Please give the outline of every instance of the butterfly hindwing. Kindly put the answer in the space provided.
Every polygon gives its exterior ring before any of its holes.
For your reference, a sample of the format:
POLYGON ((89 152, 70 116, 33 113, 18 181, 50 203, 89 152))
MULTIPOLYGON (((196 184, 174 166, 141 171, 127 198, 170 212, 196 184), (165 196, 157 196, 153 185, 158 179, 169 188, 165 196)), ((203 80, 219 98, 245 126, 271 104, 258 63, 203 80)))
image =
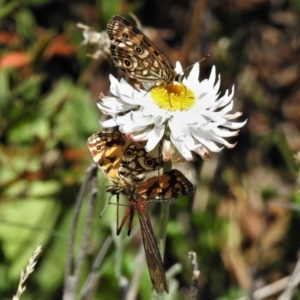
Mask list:
POLYGON ((155 201, 167 201, 178 198, 179 196, 191 194, 194 190, 193 186, 189 180, 179 171, 175 169, 166 172, 159 176, 155 176, 151 178, 145 182, 136 187, 136 193, 146 198, 148 202, 155 201))

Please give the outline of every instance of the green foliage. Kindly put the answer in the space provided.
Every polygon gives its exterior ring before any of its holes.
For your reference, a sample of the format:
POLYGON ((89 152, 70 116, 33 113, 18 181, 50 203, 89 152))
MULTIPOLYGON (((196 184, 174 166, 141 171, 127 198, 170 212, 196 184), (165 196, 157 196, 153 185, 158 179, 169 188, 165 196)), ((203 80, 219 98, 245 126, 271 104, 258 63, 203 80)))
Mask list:
POLYGON ((0 20, 4 18, 5 17, 9 16, 19 5, 19 1, 10 1, 6 3, 5 3, 6 1, 5 0, 1 0, 0 3, 1 8, 0 15, 0 20))
MULTIPOLYGON (((163 46, 163 39, 168 41, 166 54, 170 59, 194 57, 193 50, 209 51, 212 57, 201 63, 201 76, 206 76, 213 63, 229 88, 236 83, 236 104, 248 120, 247 126, 233 139, 239 143, 235 149, 224 149, 222 154, 213 153, 214 170, 201 175, 199 164, 195 163, 198 182, 196 189, 203 188, 195 201, 206 201, 200 208, 194 209, 192 198, 177 199, 171 206, 168 227, 165 265, 169 268, 180 261, 184 270, 175 279, 170 278, 170 296, 164 295, 161 299, 187 299, 192 273, 188 252, 192 249, 197 253, 200 272, 201 299, 231 300, 246 294, 239 280, 250 275, 248 271, 256 267, 260 277, 275 278, 286 276, 297 257, 300 218, 295 211, 299 210, 300 199, 298 191, 292 191, 298 170, 293 155, 299 147, 298 87, 299 75, 294 83, 287 84, 294 72, 281 73, 287 67, 298 62, 298 48, 295 38, 299 32, 300 1, 289 0, 283 10, 271 3, 266 10, 259 4, 239 5, 230 9, 221 2, 203 12, 205 22, 199 33, 191 22, 190 11, 175 4, 165 11, 163 6, 156 6, 157 18, 149 18, 150 2, 97 1, 92 5, 84 1, 65 2, 63 9, 48 0, 0 1, 0 228, 0 300, 12 299, 17 287, 20 274, 38 243, 44 245, 36 269, 27 281, 23 300, 60 298, 63 289, 65 268, 69 251, 68 246, 75 202, 87 168, 92 163, 86 145, 87 138, 99 129, 100 114, 96 104, 100 92, 107 93, 106 75, 111 64, 103 59, 93 60, 85 54, 93 52, 86 46, 79 46, 83 39, 81 32, 76 27, 77 21, 103 29, 114 14, 124 15, 134 12, 155 26, 169 28, 168 32, 153 31, 163 46), (180 47, 192 33, 197 33, 195 39, 199 43, 196 50, 180 47), (223 254, 232 250, 241 255, 234 265, 223 254), (271 204, 269 219, 265 214, 266 204, 271 204), (281 45, 284 51, 281 55, 277 52, 281 45), (287 205, 275 206, 278 201, 287 205), (290 34, 292 40, 285 40, 290 34)), ((140 299, 149 299, 152 287, 146 263, 137 266, 136 259, 141 243, 141 235, 137 217, 130 238, 125 225, 121 236, 115 236, 116 204, 109 205, 100 220, 99 215, 110 197, 105 191, 108 181, 100 173, 97 184, 97 198, 92 218, 88 251, 79 281, 78 295, 90 272, 96 256, 107 238, 112 235, 114 239, 97 271, 99 285, 95 293, 95 299, 117 299, 119 272, 130 281, 138 268, 143 267, 138 288, 140 299)), ((89 202, 89 189, 84 198, 75 235, 74 257, 78 259, 78 252, 82 243, 89 202)), ((120 208, 120 220, 124 214, 125 207, 120 208)), ((300 298, 296 292, 294 299, 300 298)))

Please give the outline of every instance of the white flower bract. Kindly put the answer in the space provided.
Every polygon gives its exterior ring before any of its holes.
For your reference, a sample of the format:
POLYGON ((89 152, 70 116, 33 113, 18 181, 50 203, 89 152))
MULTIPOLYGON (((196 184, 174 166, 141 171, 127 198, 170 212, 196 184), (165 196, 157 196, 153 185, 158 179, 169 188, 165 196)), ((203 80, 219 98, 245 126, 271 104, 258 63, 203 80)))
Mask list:
MULTIPOLYGON (((183 90, 180 95, 194 95, 185 97, 177 96, 179 104, 174 105, 173 96, 164 90, 164 85, 159 86, 167 96, 167 106, 162 104, 154 98, 152 91, 157 88, 150 84, 144 84, 145 89, 133 88, 123 78, 119 81, 111 75, 110 80, 111 84, 110 91, 113 96, 100 96, 101 100, 98 104, 99 109, 105 114, 113 117, 101 123, 103 127, 119 126, 119 131, 126 134, 133 140, 147 140, 146 151, 151 151, 162 138, 167 138, 171 143, 164 143, 163 155, 165 159, 173 159, 173 154, 177 152, 186 160, 191 160, 194 152, 206 159, 210 158, 210 152, 220 152, 224 147, 232 148, 236 145, 229 143, 225 138, 238 135, 238 130, 247 122, 233 122, 232 120, 242 115, 242 113, 228 114, 233 107, 234 86, 230 94, 228 89, 222 97, 219 92, 220 82, 220 76, 216 79, 216 71, 213 67, 209 78, 199 82, 199 63, 196 63, 187 78, 183 79, 182 83, 172 83, 176 89, 183 90), (189 99, 194 97, 195 101, 187 105, 184 98, 189 99)), ((178 62, 176 69, 178 74, 183 70, 178 62)))

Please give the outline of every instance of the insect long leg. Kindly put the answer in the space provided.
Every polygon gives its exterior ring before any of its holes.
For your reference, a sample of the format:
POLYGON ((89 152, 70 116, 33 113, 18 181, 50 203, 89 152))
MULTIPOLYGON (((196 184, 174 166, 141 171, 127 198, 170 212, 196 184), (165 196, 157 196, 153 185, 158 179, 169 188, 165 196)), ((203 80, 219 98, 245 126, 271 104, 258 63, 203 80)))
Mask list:
POLYGON ((127 235, 129 236, 131 232, 133 219, 134 215, 134 207, 133 209, 130 205, 130 214, 128 224, 128 231, 127 235))
POLYGON ((116 215, 117 223, 117 231, 116 232, 118 236, 120 232, 119 230, 118 232, 119 228, 119 193, 117 196, 117 207, 116 211, 117 217, 116 215))
POLYGON ((133 219, 135 210, 134 205, 134 204, 130 199, 129 207, 128 207, 122 220, 120 226, 119 225, 119 195, 117 195, 117 231, 117 235, 119 235, 122 229, 128 218, 129 218, 128 223, 128 236, 129 236, 131 232, 133 219))
POLYGON ((124 225, 128 218, 132 213, 131 211, 132 211, 131 207, 129 207, 126 211, 124 216, 121 222, 120 227, 119 225, 119 218, 117 215, 117 229, 116 234, 119 235, 124 225))

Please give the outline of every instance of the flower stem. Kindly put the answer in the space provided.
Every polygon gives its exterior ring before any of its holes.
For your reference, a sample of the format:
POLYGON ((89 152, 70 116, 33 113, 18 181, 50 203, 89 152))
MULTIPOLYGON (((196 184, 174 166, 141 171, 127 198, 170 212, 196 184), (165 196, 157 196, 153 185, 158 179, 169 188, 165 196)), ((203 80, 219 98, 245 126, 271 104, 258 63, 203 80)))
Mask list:
POLYGON ((170 202, 166 202, 161 204, 161 212, 159 224, 158 244, 159 249, 162 259, 163 260, 164 260, 165 244, 166 238, 167 226, 169 218, 169 214, 170 202))
MULTIPOLYGON (((158 243, 158 247, 163 262, 164 261, 165 245, 167 229, 168 219, 169 221, 169 215, 170 201, 166 202, 162 202, 161 205, 161 211, 159 223, 158 243)), ((164 173, 172 169, 172 164, 170 163, 166 163, 163 169, 164 173)), ((159 299, 159 295, 157 294, 155 290, 153 290, 150 299, 153 300, 157 300, 159 299)))
MULTIPOLYGON (((163 261, 164 259, 165 245, 167 229, 167 226, 169 218, 170 201, 166 202, 162 202, 161 205, 161 211, 159 225, 158 244, 159 250, 163 261)), ((169 162, 164 164, 163 170, 164 174, 172 169, 172 164, 173 163, 169 162)))

